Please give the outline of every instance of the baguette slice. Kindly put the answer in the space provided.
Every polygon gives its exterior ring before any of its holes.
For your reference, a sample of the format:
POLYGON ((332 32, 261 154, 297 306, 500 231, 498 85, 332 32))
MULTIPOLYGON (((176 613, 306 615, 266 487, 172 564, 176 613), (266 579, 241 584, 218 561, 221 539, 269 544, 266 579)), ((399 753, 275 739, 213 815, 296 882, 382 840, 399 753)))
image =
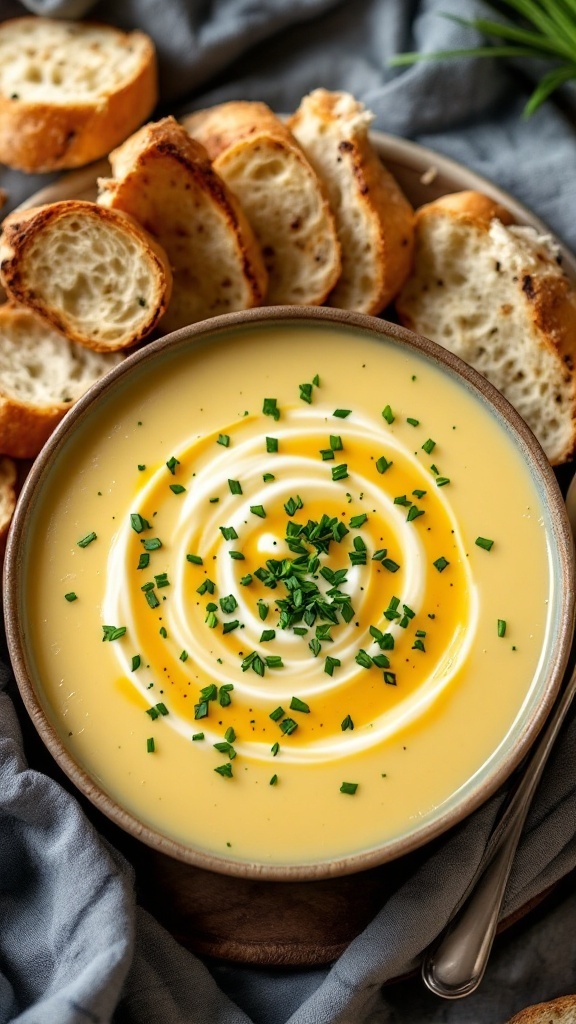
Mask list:
POLYGON ((6 218, 0 244, 0 276, 7 293, 13 300, 34 310, 48 325, 60 331, 70 339, 98 351, 116 350, 134 345, 151 332, 166 309, 171 287, 171 272, 166 255, 154 240, 128 216, 85 201, 69 200, 16 212, 6 218))
MULTIPOLYGON (((96 353, 69 341, 60 334, 47 327, 43 321, 28 309, 8 303, 0 307, 0 451, 17 458, 31 458, 35 457, 58 423, 73 404, 93 383, 124 358, 118 353, 96 353)), ((2 521, 2 505, 0 500, 0 532, 2 521)))
POLYGON ((130 214, 156 238, 168 254, 173 274, 173 288, 170 303, 161 323, 161 330, 170 331, 215 315, 263 304, 267 278, 262 256, 252 230, 237 200, 212 168, 207 152, 170 116, 157 123, 146 125, 109 156, 115 179, 101 179, 98 203, 130 214))
POLYGON ((217 172, 237 196, 260 243, 269 277, 267 300, 269 304, 283 303, 319 305, 324 302, 340 274, 340 250, 333 217, 324 187, 290 132, 265 104, 254 102, 229 102, 186 117, 183 121, 186 130, 206 148, 217 172))
POLYGON ((390 303, 402 286, 411 268, 414 231, 414 212, 398 184, 384 166, 369 140, 368 129, 374 116, 348 93, 317 89, 304 98, 295 114, 288 120, 288 125, 314 168, 326 185, 331 206, 335 216, 342 253, 342 274, 327 301, 330 305, 376 315, 390 303))
POLYGON ((0 456, 0 563, 4 556, 8 531, 15 507, 18 487, 18 478, 16 465, 10 457, 0 456))
POLYGON ((0 25, 0 161, 11 167, 30 172, 44 172, 80 166, 104 155, 127 136, 149 116, 157 101, 157 77, 154 45, 148 36, 140 32, 125 33, 109 26, 36 17, 25 17, 6 21, 0 25))
POLYGON ((576 995, 570 994, 553 1000, 529 1006, 513 1016, 507 1024, 576 1024, 576 995))
POLYGON ((414 272, 396 302, 401 323, 448 348, 486 376, 516 408, 538 438, 553 465, 569 460, 576 447, 576 382, 573 369, 576 356, 576 291, 559 264, 557 250, 549 237, 540 235, 532 228, 514 225, 511 214, 487 197, 475 192, 463 192, 441 198, 418 209, 414 272))

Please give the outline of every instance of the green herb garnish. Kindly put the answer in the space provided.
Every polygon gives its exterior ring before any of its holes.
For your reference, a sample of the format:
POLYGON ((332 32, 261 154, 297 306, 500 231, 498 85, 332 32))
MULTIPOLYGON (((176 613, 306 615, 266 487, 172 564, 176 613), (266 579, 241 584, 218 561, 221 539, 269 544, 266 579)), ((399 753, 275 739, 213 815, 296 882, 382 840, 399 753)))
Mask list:
POLYGON ((337 409, 333 412, 333 416, 343 419, 348 417, 351 413, 352 410, 346 409, 337 409))
POLYGON ((72 591, 67 593, 64 596, 66 601, 70 603, 71 603, 77 600, 77 594, 72 591))
POLYGON ((485 550, 490 551, 493 546, 494 542, 493 540, 479 536, 475 539, 475 544, 485 550))
POLYGON ((443 556, 441 556, 433 562, 434 567, 438 570, 439 573, 443 572, 444 570, 449 564, 448 560, 443 556))
POLYGON ((436 445, 436 442, 430 438, 428 438, 421 447, 427 454, 431 454, 436 445))
POLYGON ((273 437, 266 437, 266 451, 269 453, 278 453, 279 444, 278 439, 273 437))
POLYGON ((181 463, 175 457, 171 457, 166 463, 166 465, 172 475, 174 475, 176 468, 181 463))
POLYGON ((102 625, 103 634, 102 641, 114 641, 120 638, 126 634, 127 628, 126 626, 122 626, 102 625))
POLYGON ((497 629, 498 637, 503 638, 506 633, 506 627, 507 625, 506 620, 498 619, 497 622, 497 629))
POLYGON ((304 713, 310 713, 310 708, 308 704, 297 697, 293 696, 289 706, 290 710, 297 711, 304 713))
POLYGON ((395 417, 389 404, 382 411, 382 416, 390 426, 394 421, 395 417))
POLYGON ((230 443, 230 436, 226 434, 219 434, 218 438, 216 443, 217 443, 225 447, 229 447, 230 443))
POLYGON ((277 406, 277 400, 274 398, 265 398, 263 402, 262 412, 266 415, 272 416, 274 420, 278 421, 280 417, 280 411, 277 406))
POLYGON ((83 537, 77 542, 77 546, 80 546, 81 548, 85 548, 97 538, 97 534, 94 532, 90 532, 83 537))
POLYGON ((358 787, 358 783, 343 782, 340 788, 340 792, 345 794, 352 795, 356 793, 358 787))
POLYGON ((240 495, 243 493, 241 485, 239 481, 235 480, 228 479, 229 488, 231 493, 235 495, 240 495))

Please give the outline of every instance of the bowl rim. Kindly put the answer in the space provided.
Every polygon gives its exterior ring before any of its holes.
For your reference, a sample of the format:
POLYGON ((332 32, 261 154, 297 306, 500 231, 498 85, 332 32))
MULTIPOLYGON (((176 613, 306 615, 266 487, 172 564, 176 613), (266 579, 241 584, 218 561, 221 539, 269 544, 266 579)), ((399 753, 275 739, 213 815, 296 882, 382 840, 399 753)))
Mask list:
POLYGON ((87 799, 118 826, 157 851, 175 859, 212 872, 255 880, 278 881, 307 881, 350 874, 375 867, 417 850, 465 819, 498 789, 523 759, 546 720, 559 691, 568 659, 573 635, 576 595, 571 584, 575 573, 574 547, 566 507, 553 471, 536 437, 514 408, 488 380, 461 359, 429 339, 396 324, 367 315, 328 307, 270 306, 226 314, 188 326, 156 340, 132 354, 93 385, 66 414, 35 461, 21 491, 8 535, 4 568, 3 601, 8 650, 22 700, 40 736, 61 769, 87 799), (308 323, 358 329, 410 348, 461 380, 510 428, 516 445, 542 489, 541 500, 548 508, 552 535, 560 568, 558 584, 560 609, 554 649, 543 674, 540 697, 510 749, 504 752, 490 771, 469 793, 433 820, 380 846, 329 860, 295 864, 246 861, 209 853, 167 836, 121 807, 74 759, 46 715, 34 685, 26 649, 26 623, 20 615, 24 585, 23 556, 27 526, 44 479, 79 420, 89 415, 102 395, 139 365, 162 357, 162 353, 242 327, 269 322, 277 326, 293 323, 308 323))

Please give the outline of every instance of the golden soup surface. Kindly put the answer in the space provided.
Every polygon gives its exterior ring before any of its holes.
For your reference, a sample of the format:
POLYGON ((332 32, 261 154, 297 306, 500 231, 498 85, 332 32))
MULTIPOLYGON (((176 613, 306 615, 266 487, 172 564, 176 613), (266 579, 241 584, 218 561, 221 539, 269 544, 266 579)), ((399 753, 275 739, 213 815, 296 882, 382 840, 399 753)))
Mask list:
POLYGON ((154 367, 145 362, 97 404, 66 442, 36 507, 26 556, 29 639, 43 706, 70 753, 116 802, 157 831, 212 855, 267 864, 303 864, 345 857, 409 834, 445 811, 486 770, 528 713, 547 646, 553 592, 545 520, 535 484, 507 430, 467 386, 410 348, 345 327, 260 324, 166 354, 154 367))

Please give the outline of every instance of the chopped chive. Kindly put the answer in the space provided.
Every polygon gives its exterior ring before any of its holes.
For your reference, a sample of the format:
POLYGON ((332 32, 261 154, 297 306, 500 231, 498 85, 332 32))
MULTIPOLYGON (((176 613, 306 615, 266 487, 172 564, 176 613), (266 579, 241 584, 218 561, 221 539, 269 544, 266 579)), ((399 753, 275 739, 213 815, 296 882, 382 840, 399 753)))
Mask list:
POLYGON ((262 412, 266 415, 272 416, 274 420, 278 421, 280 417, 280 411, 277 406, 277 400, 274 398, 265 398, 263 402, 262 412))
POLYGON ((275 742, 271 748, 271 752, 274 757, 277 756, 278 753, 280 749, 280 746, 278 742, 275 742))
POLYGON ((225 540, 231 540, 238 539, 238 535, 236 531, 233 526, 226 527, 224 526, 220 526, 219 529, 222 535, 225 540))
POLYGON ((233 684, 222 684, 220 687, 218 698, 220 706, 225 707, 231 705, 231 700, 230 693, 234 688, 233 684))
POLYGON ((217 686, 213 683, 211 683, 201 689, 200 694, 201 699, 204 700, 211 701, 216 700, 217 694, 217 686))
POLYGON ((275 786, 278 782, 278 778, 277 774, 274 774, 271 778, 269 782, 270 787, 271 786, 275 786))
POLYGON ((372 560, 382 561, 386 558, 387 554, 387 549, 379 549, 372 555, 372 560))
POLYGON ((158 538, 150 538, 152 539, 141 540, 145 550, 148 551, 159 550, 162 546, 162 541, 158 538))
POLYGON ((141 663, 141 658, 139 654, 132 656, 131 663, 131 670, 136 671, 140 667, 141 663))
POLYGON ((206 578, 195 591, 202 596, 207 592, 213 595, 215 591, 215 586, 214 582, 210 578, 206 578))
POLYGON ((239 627, 240 623, 238 619, 234 619, 223 624, 223 631, 222 629, 224 635, 235 630, 235 629, 239 627))
POLYGON ((347 418, 351 413, 352 410, 346 409, 337 409, 333 411, 333 416, 343 419, 347 418))
POLYGON ((300 399, 307 403, 307 404, 311 404, 312 400, 312 391, 313 385, 310 383, 299 384, 300 399))
POLYGON ((194 716, 195 720, 199 720, 204 718, 209 715, 209 706, 208 701, 204 700, 194 705, 194 716))
POLYGON ((206 607, 206 611, 210 612, 214 612, 218 610, 218 607, 216 603, 212 602, 209 602, 206 607))
POLYGON ((303 636, 307 635, 308 631, 308 629, 304 627, 293 626, 293 631, 296 635, 303 636))
POLYGON ((319 388, 320 385, 320 379, 318 374, 317 374, 313 377, 312 382, 312 384, 319 388))
POLYGON ((340 659, 329 656, 327 656, 325 660, 324 668, 324 672, 330 676, 333 676, 334 668, 340 667, 341 663, 340 659))
POLYGON ((448 560, 443 556, 441 556, 433 562, 434 567, 436 568, 439 573, 443 572, 446 567, 450 564, 448 560))
POLYGON ((149 553, 144 552, 140 554, 137 569, 140 570, 148 567, 150 561, 150 557, 149 553))
POLYGON ((395 673, 388 671, 383 672, 384 681, 387 685, 391 685, 396 686, 396 677, 395 673))
POLYGON ((228 778, 233 778, 232 765, 228 762, 224 764, 215 768, 214 771, 223 777, 228 778))
POLYGON ((352 795, 356 793, 358 787, 358 783, 343 782, 340 788, 340 792, 345 794, 352 795))
POLYGON ((420 421, 416 419, 409 417, 407 417, 407 423, 413 426, 413 427, 417 427, 419 425, 420 421))
POLYGON ((363 667, 368 669, 372 667, 372 658, 367 653, 364 649, 360 649, 354 658, 356 662, 363 667))
POLYGON ((279 443, 277 438, 266 436, 266 451, 269 453, 277 453, 278 451, 279 443))
POLYGON ((494 542, 493 540, 479 536, 475 539, 475 544, 485 550, 490 551, 493 546, 494 542))
POLYGON ((152 720, 156 720, 159 716, 159 713, 156 707, 151 707, 147 709, 146 708, 146 712, 152 720))
POLYGON ((245 558, 244 554, 238 551, 234 550, 230 550, 229 553, 230 557, 235 560, 244 560, 245 558))
POLYGON ((145 597, 147 602, 149 606, 153 609, 159 606, 160 603, 156 595, 153 590, 146 590, 145 597))
POLYGON ((266 513, 264 508, 261 504, 259 505, 250 506, 250 512, 260 518, 266 518, 266 513))
POLYGON ((435 481, 437 486, 440 487, 444 486, 450 483, 450 479, 446 477, 438 476, 435 481))
POLYGON ((344 479, 348 477, 348 469, 347 464, 340 464, 340 465, 333 467, 331 471, 332 480, 336 481, 344 479))
POLYGON ((180 462, 175 457, 171 457, 166 463, 166 465, 172 475, 175 475, 176 466, 180 465, 180 462))
POLYGON ((382 412, 383 417, 389 425, 393 423, 395 419, 395 417, 390 406, 391 405, 387 405, 382 412))
POLYGON ((269 610, 269 606, 267 604, 263 599, 259 599, 257 603, 259 616, 262 621, 265 621, 268 615, 269 610))
POLYGON ((155 750, 155 744, 154 739, 155 738, 151 737, 147 739, 147 753, 153 753, 155 750))
POLYGON ((439 471, 435 464, 431 464, 430 468, 431 472, 435 474, 437 476, 439 475, 439 471))
POLYGON ((321 644, 317 638, 313 638, 309 643, 309 647, 315 657, 320 653, 321 649, 321 644))
POLYGON ((81 548, 85 548, 97 538, 97 534, 92 531, 77 541, 77 546, 80 546, 81 548))
POLYGON ((126 626, 119 626, 119 627, 107 625, 102 625, 103 634, 102 641, 114 641, 120 638, 126 634, 127 628, 126 626))
POLYGON ((170 585, 170 580, 169 582, 167 573, 163 573, 154 576, 155 581, 158 588, 162 588, 170 585))
POLYGON ((327 461, 334 460, 335 457, 333 449, 321 449, 320 452, 323 461, 327 461))
POLYGON ((292 719, 288 717, 283 720, 280 724, 280 728, 285 735, 289 735, 293 733, 298 727, 298 723, 292 719))
POLYGON ((288 516, 293 517, 296 511, 303 508, 303 502, 300 496, 298 494, 295 498, 291 496, 285 504, 284 503, 284 508, 288 516))
POLYGON ((175 494, 180 494, 186 491, 186 489, 183 485, 179 484, 171 484, 170 486, 170 490, 175 494))
POLYGON ((156 709, 159 713, 159 714, 163 716, 167 716, 169 714, 168 710, 166 706, 163 702, 160 702, 156 704, 156 709))
POLYGON ((284 710, 280 705, 268 716, 274 721, 279 721, 285 714, 284 710))
POLYGON ((366 522, 368 518, 367 514, 364 513, 351 518, 349 524, 351 528, 358 528, 362 526, 366 522))
POLYGON ((138 468, 139 471, 143 471, 146 470, 146 465, 144 464, 138 464, 137 468, 138 468))
POLYGON ((220 497, 213 497, 209 499, 210 504, 211 503, 218 503, 220 499, 218 498, 220 497))
POLYGON ((260 642, 266 642, 274 639, 276 635, 276 629, 267 629, 262 632, 260 638, 260 642))
POLYGON ((392 559, 388 558, 385 558, 381 561, 384 568, 393 573, 399 570, 400 565, 392 559))
POLYGON ((416 489, 412 491, 413 495, 420 499, 425 496, 427 492, 424 490, 416 489))
POLYGON ((425 514, 425 511, 420 509, 415 505, 412 505, 408 512, 406 519, 409 523, 410 522, 421 516, 425 514))
POLYGON ((150 523, 143 517, 139 514, 135 513, 131 513, 130 518, 131 526, 134 531, 138 533, 142 532, 143 530, 150 529, 151 527, 150 523))
POLYGON ((425 653, 425 647, 422 639, 417 638, 412 646, 413 651, 414 650, 418 650, 425 653))
POLYGON ((274 480, 275 476, 271 473, 266 473, 264 474, 263 475, 263 482, 270 482, 274 480))
POLYGON ((349 730, 354 731, 354 724, 352 719, 350 715, 347 715, 341 723, 341 730, 344 731, 349 730))
POLYGON ((203 565, 203 560, 200 556, 192 554, 187 554, 186 559, 191 563, 197 565, 203 565))
POLYGON ((215 628, 218 623, 218 619, 216 615, 213 611, 209 611, 206 617, 205 621, 209 628, 215 628))
POLYGON ((398 505, 409 507, 413 504, 410 499, 407 498, 406 494, 394 497, 393 502, 398 505))
POLYGON ((377 471, 381 474, 383 474, 393 465, 392 461, 388 461, 385 456, 381 456, 375 463, 377 471))
POLYGON ((179 658, 183 663, 187 660, 189 656, 187 651, 186 650, 182 650, 181 654, 180 654, 179 658))
POLYGON ((265 656, 265 660, 267 668, 283 668, 284 664, 281 656, 275 655, 270 655, 265 656))
POLYGON ((291 710, 298 711, 304 713, 310 713, 310 708, 308 704, 297 697, 293 696, 289 706, 291 710))
POLYGON ((203 732, 199 732, 192 735, 192 741, 200 741, 204 739, 204 734, 203 732))
POLYGON ((424 450, 427 454, 431 454, 437 443, 429 437, 422 446, 422 450, 424 450))
POLYGON ((225 447, 229 447, 230 443, 230 436, 226 434, 219 434, 218 438, 216 443, 217 443, 225 447))
POLYGON ((332 451, 343 450, 343 445, 341 436, 337 435, 330 435, 329 440, 330 447, 332 451))
POLYGON ((241 485, 239 481, 235 480, 228 479, 229 488, 231 493, 235 495, 240 495, 243 493, 241 485))
POLYGON ((389 668, 390 664, 389 660, 386 655, 382 654, 377 654, 372 657, 373 664, 382 669, 389 668))
POLYGON ((77 599, 77 594, 72 591, 67 593, 64 596, 66 601, 70 603, 76 601, 77 599))
POLYGON ((506 620, 498 619, 497 624, 497 629, 498 637, 503 638, 506 633, 506 627, 507 625, 506 620))
POLYGON ((219 603, 222 611, 227 614, 230 614, 234 612, 238 606, 238 603, 236 599, 233 594, 231 594, 226 596, 219 599, 219 603))
POLYGON ((416 630, 416 634, 415 632, 416 637, 420 637, 423 638, 427 635, 426 631, 419 629, 421 630, 416 630))
POLYGON ((252 582, 252 576, 251 574, 247 574, 240 579, 240 584, 244 586, 249 586, 252 582))

